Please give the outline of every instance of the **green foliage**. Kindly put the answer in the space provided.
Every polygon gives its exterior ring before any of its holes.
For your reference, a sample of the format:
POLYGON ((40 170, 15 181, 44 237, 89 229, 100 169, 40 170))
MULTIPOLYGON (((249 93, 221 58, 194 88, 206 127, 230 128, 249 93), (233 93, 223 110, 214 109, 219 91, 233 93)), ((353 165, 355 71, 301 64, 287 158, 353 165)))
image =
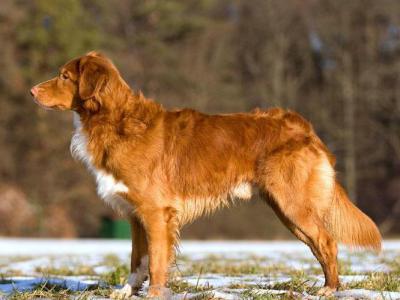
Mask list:
POLYGON ((207 16, 202 14, 209 5, 208 1, 192 1, 184 2, 177 0, 167 1, 152 0, 148 1, 140 1, 135 7, 133 11, 133 19, 145 30, 139 31, 140 40, 144 42, 155 42, 159 41, 164 42, 181 40, 188 35, 204 28, 209 20, 207 16))
POLYGON ((54 1, 50 0, 38 0, 30 4, 29 18, 27 18, 18 26, 16 39, 20 46, 25 49, 24 58, 23 62, 25 63, 23 67, 27 72, 26 77, 32 81, 43 76, 40 72, 51 69, 57 68, 67 60, 100 46, 103 38, 101 31, 95 25, 94 18, 83 6, 81 0, 62 1, 58 0, 54 1))
POLYGON ((248 289, 242 293, 241 298, 241 299, 246 300, 276 300, 274 299, 286 300, 301 299, 301 297, 300 296, 296 296, 290 293, 286 294, 279 294, 262 292, 262 293, 258 290, 250 289, 248 289))
POLYGON ((309 294, 315 294, 318 290, 320 288, 315 286, 316 282, 315 280, 312 280, 306 277, 305 274, 299 274, 297 275, 292 277, 292 279, 286 282, 279 282, 271 285, 267 285, 266 288, 276 290, 287 290, 293 292, 300 292, 298 293, 306 292, 309 294))
POLYGON ((400 292, 400 281, 397 275, 392 273, 388 274, 384 273, 374 273, 369 275, 368 274, 368 278, 364 280, 351 283, 346 285, 344 288, 349 289, 362 289, 382 291, 389 291, 400 292))
POLYGON ((168 287, 175 293, 190 293, 205 292, 212 289, 212 286, 194 286, 185 281, 181 279, 177 280, 173 280, 168 283, 168 287))
POLYGON ((102 275, 102 279, 108 284, 112 286, 124 284, 128 278, 129 274, 130 274, 128 266, 124 265, 118 265, 115 269, 115 270, 108 273, 106 273, 102 275))

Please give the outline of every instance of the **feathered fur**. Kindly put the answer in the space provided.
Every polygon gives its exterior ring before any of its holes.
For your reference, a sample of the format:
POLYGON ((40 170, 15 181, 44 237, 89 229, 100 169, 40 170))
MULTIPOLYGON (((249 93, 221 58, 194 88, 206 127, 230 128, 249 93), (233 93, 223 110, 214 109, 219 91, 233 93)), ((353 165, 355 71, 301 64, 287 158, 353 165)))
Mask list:
MULTIPOLYGON (((114 206, 121 207, 130 214, 134 244, 132 259, 132 272, 137 270, 143 257, 149 256, 150 285, 149 296, 160 296, 167 281, 167 269, 174 257, 174 246, 178 242, 180 226, 200 216, 227 205, 235 198, 251 200, 253 186, 262 193, 286 226, 301 240, 309 246, 324 270, 326 287, 324 291, 337 289, 339 282, 337 264, 337 240, 346 244, 380 249, 380 236, 374 223, 350 202, 343 190, 336 181, 334 169, 335 159, 315 133, 310 123, 297 113, 281 109, 258 110, 248 113, 209 115, 188 109, 170 111, 139 93, 132 91, 108 58, 95 51, 66 63, 61 70, 61 76, 40 84, 32 89, 32 94, 40 105, 48 108, 73 110, 78 116, 76 133, 72 141, 72 152, 86 164, 97 180, 99 194, 114 206)), ((135 288, 141 285, 135 281, 135 288)))
POLYGON ((381 250, 381 236, 377 227, 373 221, 350 201, 345 191, 337 181, 335 184, 335 188, 331 211, 327 215, 327 227, 337 241, 355 248, 369 248, 378 252, 381 250))

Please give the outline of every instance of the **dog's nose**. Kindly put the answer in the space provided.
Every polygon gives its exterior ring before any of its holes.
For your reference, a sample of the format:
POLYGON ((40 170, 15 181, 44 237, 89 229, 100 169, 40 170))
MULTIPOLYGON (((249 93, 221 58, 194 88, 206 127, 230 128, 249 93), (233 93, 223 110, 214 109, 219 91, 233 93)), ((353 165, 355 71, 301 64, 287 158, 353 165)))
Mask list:
POLYGON ((31 87, 30 93, 33 97, 37 97, 36 96, 38 92, 38 89, 35 85, 32 89, 31 87))

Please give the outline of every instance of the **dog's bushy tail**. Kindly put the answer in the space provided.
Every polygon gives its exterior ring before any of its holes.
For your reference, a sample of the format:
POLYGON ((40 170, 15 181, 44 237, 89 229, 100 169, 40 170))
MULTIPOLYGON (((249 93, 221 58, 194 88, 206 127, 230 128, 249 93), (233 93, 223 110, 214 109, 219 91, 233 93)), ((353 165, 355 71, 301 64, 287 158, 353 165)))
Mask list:
POLYGON ((379 231, 374 222, 350 201, 345 191, 338 182, 335 182, 335 186, 333 204, 330 210, 327 214, 326 219, 328 229, 335 239, 335 240, 351 247, 360 248, 366 248, 380 252, 381 248, 381 236, 379 231))

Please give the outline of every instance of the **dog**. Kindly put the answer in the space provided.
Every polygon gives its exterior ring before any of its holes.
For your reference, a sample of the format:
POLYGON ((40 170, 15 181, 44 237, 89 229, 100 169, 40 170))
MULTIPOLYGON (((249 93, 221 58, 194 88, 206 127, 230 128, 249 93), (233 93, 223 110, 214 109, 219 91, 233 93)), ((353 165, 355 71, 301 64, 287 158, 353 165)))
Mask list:
POLYGON ((374 222, 352 203, 336 178, 334 169, 335 158, 315 133, 311 124, 297 113, 279 108, 242 113, 209 115, 188 109, 170 111, 152 100, 145 98, 141 92, 131 90, 111 60, 101 53, 93 51, 81 57, 71 60, 60 69, 59 76, 35 86, 29 91, 37 104, 46 109, 74 111, 75 132, 71 142, 72 155, 83 162, 96 179, 98 195, 106 202, 130 220, 132 231, 131 273, 127 283, 123 288, 113 292, 113 297, 128 297, 138 292, 145 280, 150 277, 148 297, 168 298, 168 268, 175 258, 175 247, 179 240, 179 231, 182 226, 203 215, 229 205, 233 199, 250 200, 256 191, 270 205, 286 227, 300 240, 307 244, 321 265, 325 276, 325 286, 319 291, 318 295, 331 295, 339 286, 337 259, 337 242, 352 246, 370 248, 377 251, 381 250, 381 236, 374 222))

